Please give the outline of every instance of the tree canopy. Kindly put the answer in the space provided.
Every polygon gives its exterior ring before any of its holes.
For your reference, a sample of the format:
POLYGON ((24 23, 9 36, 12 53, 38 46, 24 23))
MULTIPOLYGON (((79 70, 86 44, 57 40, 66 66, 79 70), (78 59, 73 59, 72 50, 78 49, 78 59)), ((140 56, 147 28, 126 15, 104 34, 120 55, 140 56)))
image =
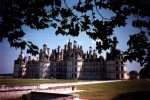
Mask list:
MULTIPOLYGON (((124 61, 128 60, 132 62, 134 60, 138 62, 143 66, 148 66, 148 56, 150 56, 148 52, 148 46, 150 46, 149 38, 150 36, 150 17, 149 6, 150 2, 145 0, 87 0, 77 0, 74 4, 70 5, 68 3, 69 0, 0 0, 0 42, 2 42, 4 38, 7 38, 10 46, 18 48, 23 48, 23 49, 27 47, 27 53, 34 55, 38 54, 38 47, 31 42, 22 40, 22 37, 26 34, 21 27, 24 25, 36 30, 43 29, 51 27, 55 28, 56 30, 55 34, 78 36, 82 32, 86 32, 87 35, 94 40, 98 39, 102 41, 96 41, 96 48, 100 54, 104 50, 106 50, 113 47, 112 43, 114 42, 112 37, 114 34, 114 28, 119 27, 125 27, 127 23, 128 17, 132 15, 136 17, 136 19, 132 21, 132 26, 140 29, 139 33, 134 33, 132 36, 131 34, 127 44, 129 48, 125 51, 121 51, 124 55, 124 61), (101 10, 105 10, 113 14, 107 19, 101 12, 101 10)), ((118 42, 120 41, 115 41, 118 42)))
POLYGON ((139 75, 140 73, 140 78, 143 79, 150 79, 150 67, 148 66, 146 66, 140 70, 139 75))

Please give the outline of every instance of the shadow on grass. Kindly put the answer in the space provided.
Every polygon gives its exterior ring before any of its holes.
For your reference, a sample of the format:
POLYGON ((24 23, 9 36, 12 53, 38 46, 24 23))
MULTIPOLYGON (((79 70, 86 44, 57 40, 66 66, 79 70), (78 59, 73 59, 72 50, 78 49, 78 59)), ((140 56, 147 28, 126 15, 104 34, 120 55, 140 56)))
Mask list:
POLYGON ((150 100, 150 91, 134 91, 136 92, 131 92, 120 94, 111 100, 150 100))

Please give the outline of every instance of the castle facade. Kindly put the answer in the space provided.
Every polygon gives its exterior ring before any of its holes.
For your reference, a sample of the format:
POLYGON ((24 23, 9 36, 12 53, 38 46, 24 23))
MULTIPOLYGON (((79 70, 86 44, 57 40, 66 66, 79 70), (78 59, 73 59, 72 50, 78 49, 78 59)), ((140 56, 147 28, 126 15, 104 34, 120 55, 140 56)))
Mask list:
MULTIPOLYGON (((50 53, 50 49, 49 47, 48 49, 46 44, 43 45, 43 49, 40 50, 39 56, 36 60, 31 58, 29 55, 29 57, 25 57, 22 50, 17 60, 14 61, 14 77, 18 77, 35 78, 47 78, 66 79, 75 79, 94 80, 98 80, 117 79, 128 79, 127 70, 127 66, 125 62, 123 62, 123 54, 117 54, 116 56, 114 52, 118 50, 116 47, 116 43, 114 43, 115 49, 110 49, 110 53, 106 52, 106 59, 102 56, 98 57, 96 50, 92 50, 92 47, 90 47, 88 52, 84 53, 82 49, 82 46, 77 46, 77 41, 74 41, 73 44, 69 40, 68 44, 64 45, 64 49, 60 49, 60 45, 55 49, 52 50, 52 53, 50 53)), ((117 38, 114 38, 114 42, 115 40, 117 38)))

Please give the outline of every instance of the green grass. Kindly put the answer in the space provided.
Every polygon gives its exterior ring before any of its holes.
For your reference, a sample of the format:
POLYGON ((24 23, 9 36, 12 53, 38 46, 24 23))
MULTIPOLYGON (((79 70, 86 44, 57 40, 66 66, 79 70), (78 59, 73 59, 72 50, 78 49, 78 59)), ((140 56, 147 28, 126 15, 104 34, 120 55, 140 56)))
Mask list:
MULTIPOLYGON (((130 100, 150 100, 150 81, 146 80, 131 80, 129 81, 112 82, 110 83, 100 83, 96 84, 82 85, 77 86, 77 89, 80 90, 84 90, 86 91, 76 93, 79 94, 81 99, 96 100, 130 100)), ((75 80, 51 79, 28 79, 20 78, 4 77, 0 77, 0 84, 30 84, 47 83, 58 83, 73 82, 86 81, 84 80, 75 80)))
POLYGON ((62 79, 31 79, 19 78, 5 77, 0 77, 0 82, 1 86, 3 84, 33 84, 48 83, 62 83, 73 82, 86 81, 84 80, 76 80, 62 79))
POLYGON ((76 93, 80 95, 80 98, 84 99, 93 100, 117 100, 115 99, 120 100, 120 99, 123 100, 150 100, 150 81, 142 80, 133 80, 129 81, 114 82, 110 83, 102 83, 87 85, 83 85, 77 86, 77 89, 82 90, 87 90, 85 91, 76 93))

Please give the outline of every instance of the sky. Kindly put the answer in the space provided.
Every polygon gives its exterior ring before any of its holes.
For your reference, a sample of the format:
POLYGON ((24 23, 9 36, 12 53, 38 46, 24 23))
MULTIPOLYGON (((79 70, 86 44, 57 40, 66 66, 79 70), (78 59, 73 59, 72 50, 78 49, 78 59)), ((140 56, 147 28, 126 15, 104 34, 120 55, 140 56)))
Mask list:
MULTIPOLYGON (((45 42, 50 49, 50 52, 54 49, 58 47, 58 45, 63 49, 65 44, 67 44, 69 39, 72 43, 75 39, 76 40, 78 45, 82 45, 82 46, 84 53, 88 50, 89 50, 90 45, 94 50, 96 46, 96 42, 94 41, 88 36, 83 32, 80 33, 78 37, 66 36, 59 35, 55 35, 55 29, 53 28, 49 28, 42 30, 33 30, 26 26, 24 26, 22 27, 26 34, 23 38, 26 41, 30 41, 32 42, 40 48, 38 49, 42 49, 44 43, 45 45, 45 42)), ((5 38, 1 44, 0 42, 0 74, 1 74, 13 73, 14 63, 14 59, 15 61, 18 57, 21 51, 20 49, 16 49, 10 46, 7 40, 5 38)), ((125 51, 127 48, 127 44, 126 44, 129 38, 129 35, 133 33, 137 33, 139 30, 132 27, 131 26, 131 22, 134 18, 134 16, 130 17, 127 23, 128 23, 126 27, 115 28, 114 31, 114 36, 116 36, 117 37, 119 42, 118 44, 118 48, 121 50, 125 51)), ((135 62, 129 63, 131 62, 127 62, 127 72, 131 72, 129 71, 135 70, 138 72, 139 72, 141 68, 139 63, 135 62)), ((106 51, 105 52, 104 50, 102 54, 98 54, 104 56, 105 59, 106 57, 106 51)), ((31 54, 27 54, 26 51, 27 50, 22 51, 24 52, 25 56, 29 56, 31 54)), ((109 13, 105 13, 103 10, 104 15, 110 15, 109 13)))

